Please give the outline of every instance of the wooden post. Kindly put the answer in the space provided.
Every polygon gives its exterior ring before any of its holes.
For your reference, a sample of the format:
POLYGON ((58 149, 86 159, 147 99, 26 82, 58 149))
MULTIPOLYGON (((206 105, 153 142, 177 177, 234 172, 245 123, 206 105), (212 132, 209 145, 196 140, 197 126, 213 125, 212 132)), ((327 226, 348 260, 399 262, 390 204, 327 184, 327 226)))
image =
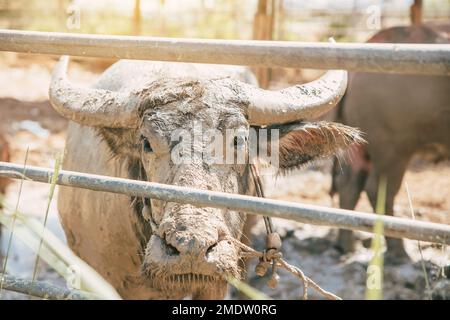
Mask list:
POLYGON ((410 10, 410 14, 411 24, 414 26, 418 26, 422 24, 422 9, 423 1, 421 0, 414 0, 414 3, 411 5, 410 10))
POLYGON ((284 0, 278 0, 278 6, 276 10, 276 14, 277 16, 275 20, 276 20, 276 28, 275 28, 277 36, 276 35, 275 40, 283 40, 284 36, 284 30, 285 32, 284 25, 285 16, 284 7, 284 0))
POLYGON ((139 35, 141 32, 141 15, 140 0, 135 0, 134 10, 133 13, 132 30, 132 34, 135 35, 139 35))
MULTIPOLYGON (((258 0, 257 11, 254 16, 253 31, 253 39, 258 40, 273 40, 273 33, 275 2, 274 0, 271 1, 267 0, 258 0)), ((262 88, 266 88, 269 86, 270 78, 270 68, 259 67, 261 68, 255 68, 254 71, 257 77, 259 84, 262 88)))

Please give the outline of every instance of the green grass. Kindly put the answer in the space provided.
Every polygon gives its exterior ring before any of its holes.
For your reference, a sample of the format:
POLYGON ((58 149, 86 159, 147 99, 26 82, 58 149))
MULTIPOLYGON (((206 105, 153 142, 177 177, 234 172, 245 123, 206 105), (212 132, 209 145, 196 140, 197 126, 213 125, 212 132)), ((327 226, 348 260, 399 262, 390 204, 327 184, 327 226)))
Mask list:
POLYGON ((239 291, 241 292, 249 298, 253 300, 272 300, 272 298, 271 298, 262 292, 239 280, 234 277, 230 276, 229 275, 226 279, 228 283, 234 287, 239 291))
MULTIPOLYGON (((48 216, 50 205, 53 199, 55 188, 60 166, 61 159, 58 156, 55 161, 54 171, 49 182, 51 183, 45 216, 43 223, 22 213, 18 210, 20 201, 22 187, 26 170, 26 161, 28 154, 27 150, 24 166, 23 176, 21 182, 17 201, 14 210, 4 201, 3 197, 0 198, 0 202, 3 206, 3 211, 0 212, 0 223, 10 230, 10 235, 5 260, 3 266, 3 273, 6 273, 8 258, 11 253, 11 245, 14 235, 18 238, 26 245, 37 254, 36 260, 33 272, 33 280, 36 278, 39 259, 44 261, 59 274, 69 282, 73 281, 74 273, 72 272, 75 267, 77 272, 75 276, 79 277, 79 286, 73 288, 83 291, 87 291, 86 295, 90 298, 113 299, 121 299, 117 292, 106 280, 84 261, 77 256, 45 226, 48 216)), ((0 283, 0 295, 2 289, 0 283)))
POLYGON ((22 173, 22 178, 20 181, 20 183, 18 195, 16 203, 15 208, 12 214, 12 220, 10 234, 8 241, 6 254, 2 268, 2 277, 0 283, 0 299, 2 294, 3 288, 3 275, 6 274, 8 261, 9 258, 12 245, 12 241, 14 234, 15 225, 17 217, 18 208, 19 206, 22 189, 23 186, 24 176, 26 172, 26 165, 28 157, 29 149, 30 148, 27 148, 24 161, 24 165, 22 173))
MULTIPOLYGON (((44 220, 43 226, 43 230, 45 230, 47 223, 50 206, 53 198, 57 180, 58 177, 61 164, 61 156, 59 153, 56 157, 54 167, 54 171, 50 179, 50 189, 48 197, 47 205, 44 220)), ((38 270, 39 260, 39 253, 42 246, 43 240, 42 236, 41 238, 38 250, 35 261, 32 280, 35 281, 38 270)))
MULTIPOLYGON (((430 285, 427 270, 426 271, 425 261, 423 256, 422 247, 420 241, 417 241, 417 245, 418 249, 421 259, 421 266, 425 281, 425 297, 430 300, 432 300, 431 288, 430 285)), ((405 180, 406 194, 407 192, 408 201, 412 218, 414 221, 415 219, 415 215, 413 206, 412 202, 412 198, 409 189, 408 183, 405 180)))
MULTIPOLYGON (((53 269, 60 275, 68 281, 72 281, 73 273, 70 272, 76 265, 80 279, 80 288, 74 288, 90 293, 92 297, 98 297, 104 299, 120 299, 114 288, 86 263, 74 254, 70 249, 39 221, 20 212, 16 212, 16 219, 20 224, 14 223, 14 235, 25 244, 53 269)), ((0 214, 0 223, 11 231, 13 226, 13 216, 7 213, 9 208, 6 203, 4 212, 0 214)))
MULTIPOLYGON (((384 264, 382 240, 383 240, 384 228, 383 221, 378 218, 374 225, 374 237, 372 238, 371 249, 373 256, 369 264, 367 271, 367 275, 365 297, 368 300, 379 300, 383 299, 383 278, 384 264)), ((385 214, 386 193, 387 187, 387 180, 385 176, 382 176, 379 181, 376 208, 376 213, 380 215, 380 216, 385 214)))

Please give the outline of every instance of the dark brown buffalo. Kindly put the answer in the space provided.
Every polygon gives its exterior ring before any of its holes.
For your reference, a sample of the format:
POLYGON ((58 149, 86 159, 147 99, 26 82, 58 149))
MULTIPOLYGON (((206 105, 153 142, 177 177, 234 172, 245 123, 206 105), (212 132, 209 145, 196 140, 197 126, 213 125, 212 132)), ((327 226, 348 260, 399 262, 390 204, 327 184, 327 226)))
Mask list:
MULTIPOLYGON (((349 154, 350 160, 345 163, 339 163, 336 159, 333 168, 333 178, 331 195, 338 193, 340 207, 347 209, 354 209, 362 191, 366 192, 373 208, 375 208, 379 180, 382 175, 387 176, 387 197, 385 205, 385 213, 393 215, 394 199, 401 185, 403 176, 409 161, 416 151, 432 143, 450 147, 450 77, 367 73, 357 72, 349 75, 349 84, 347 92, 333 116, 339 122, 359 128, 366 133, 367 145, 354 147, 349 154)), ((446 36, 422 25, 421 27, 395 27, 380 31, 367 42, 418 43, 448 43, 446 36)), ((391 258, 407 257, 401 239, 387 239, 388 253, 391 258)), ((351 231, 340 230, 337 245, 345 251, 354 250, 355 242, 351 231)))

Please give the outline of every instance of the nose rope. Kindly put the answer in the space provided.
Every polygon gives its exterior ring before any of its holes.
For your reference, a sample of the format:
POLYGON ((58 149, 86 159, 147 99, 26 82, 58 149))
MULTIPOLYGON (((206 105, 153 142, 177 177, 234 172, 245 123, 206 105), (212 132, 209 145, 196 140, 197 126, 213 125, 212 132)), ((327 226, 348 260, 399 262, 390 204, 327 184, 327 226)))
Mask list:
MULTIPOLYGON (((271 277, 268 282, 268 285, 273 288, 277 285, 279 280, 279 276, 277 272, 277 258, 271 258, 269 260, 266 254, 270 252, 273 256, 279 254, 281 258, 281 252, 278 251, 281 249, 282 243, 279 234, 274 232, 274 230, 271 218, 267 216, 263 216, 264 221, 266 229, 266 248, 264 251, 264 255, 258 264, 256 268, 257 274, 259 269, 262 277, 266 272, 268 263, 272 263, 272 272, 271 277)), ((262 182, 259 174, 257 166, 252 162, 250 165, 252 176, 255 186, 256 193, 258 197, 265 198, 262 182)))
MULTIPOLYGON (((272 221, 270 217, 264 216, 264 220, 267 234, 266 239, 266 249, 260 252, 246 245, 234 238, 230 238, 241 250, 241 256, 244 258, 259 258, 259 261, 255 269, 255 273, 262 278, 267 272, 270 264, 272 266, 271 275, 267 283, 268 286, 273 289, 277 286, 280 277, 277 272, 277 268, 283 268, 290 272, 299 278, 303 285, 303 299, 307 301, 308 295, 308 287, 310 286, 326 298, 332 300, 343 300, 339 297, 323 289, 307 276, 298 268, 289 264, 282 258, 282 254, 280 251, 282 243, 281 239, 278 233, 274 232, 272 221)), ((256 193, 258 197, 265 198, 262 182, 256 165, 252 163, 249 166, 255 186, 256 193)))
MULTIPOLYGON (((259 258, 260 260, 255 270, 258 276, 263 276, 266 274, 270 261, 276 261, 277 267, 282 268, 299 278, 303 286, 303 293, 302 298, 306 301, 308 298, 308 288, 311 287, 324 297, 330 300, 343 300, 340 297, 322 288, 310 278, 305 275, 301 269, 290 264, 283 259, 281 253, 273 250, 265 250, 261 252, 254 249, 244 244, 238 240, 232 237, 227 238, 241 249, 241 256, 244 258, 259 258)), ((271 286, 272 283, 269 280, 267 285, 271 286)))
MULTIPOLYGON (((255 186, 255 189, 258 197, 266 198, 265 197, 263 187, 258 170, 255 164, 250 164, 250 167, 255 186)), ((263 216, 264 221, 265 223, 267 235, 273 233, 273 226, 271 218, 266 216, 263 216)))
MULTIPOLYGON (((141 213, 144 219, 145 220, 149 223, 152 234, 155 235, 157 230, 158 226, 154 220, 152 214, 151 206, 151 202, 149 198, 143 197, 141 199, 143 207, 141 213)), ((144 181, 148 180, 144 169, 141 163, 139 171, 139 180, 144 181)))

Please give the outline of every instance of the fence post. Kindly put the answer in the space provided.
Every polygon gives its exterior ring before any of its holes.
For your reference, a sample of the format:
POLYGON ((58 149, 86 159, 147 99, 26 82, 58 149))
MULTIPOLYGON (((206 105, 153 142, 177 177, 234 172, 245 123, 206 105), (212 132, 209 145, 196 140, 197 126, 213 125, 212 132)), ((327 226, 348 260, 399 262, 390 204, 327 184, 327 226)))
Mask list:
POLYGON ((422 8, 423 4, 422 0, 414 0, 414 2, 410 7, 410 14, 411 24, 414 26, 418 26, 422 24, 422 8))
POLYGON ((141 33, 141 11, 140 0, 135 0, 133 13, 132 28, 132 34, 135 35, 140 35, 141 33))
MULTIPOLYGON (((253 39, 258 40, 273 40, 274 14, 275 9, 274 7, 275 1, 263 0, 258 0, 257 11, 254 16, 253 31, 253 39)), ((270 68, 266 67, 256 67, 254 71, 258 80, 260 87, 264 88, 268 88, 270 80, 270 68)))

